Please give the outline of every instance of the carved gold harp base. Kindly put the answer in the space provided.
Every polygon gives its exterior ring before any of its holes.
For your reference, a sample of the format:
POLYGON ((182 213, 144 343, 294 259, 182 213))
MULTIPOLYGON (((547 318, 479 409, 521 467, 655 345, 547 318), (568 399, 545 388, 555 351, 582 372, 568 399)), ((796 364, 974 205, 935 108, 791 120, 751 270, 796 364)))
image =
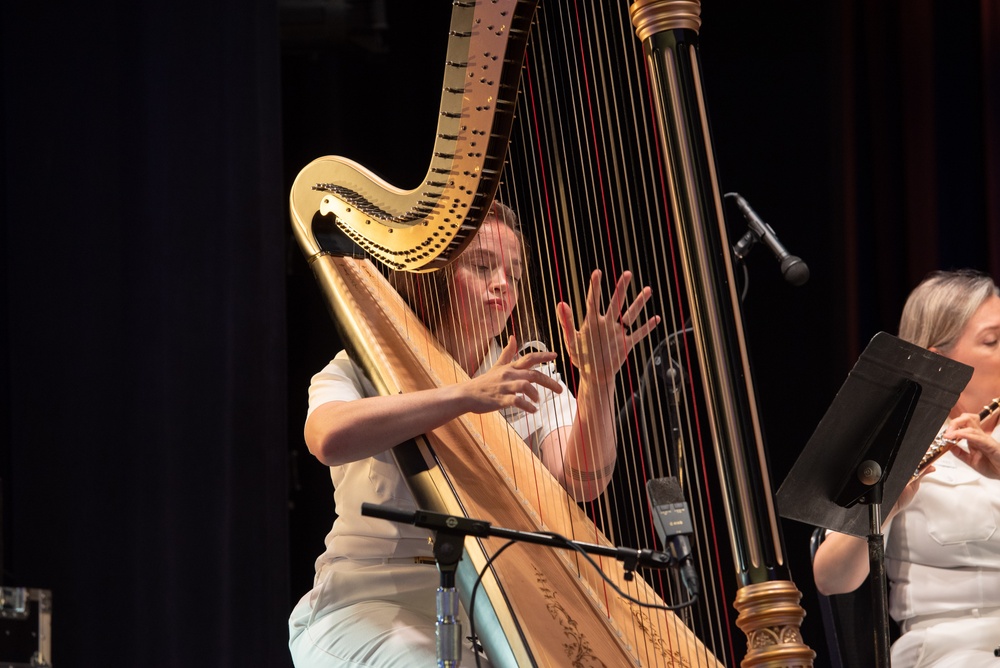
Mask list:
POLYGON ((806 611, 799 605, 801 593, 791 581, 774 581, 764 583, 747 585, 738 590, 734 605, 739 614, 735 624, 746 634, 748 641, 748 651, 741 664, 742 668, 799 668, 812 667, 816 653, 803 643, 800 627, 806 611))

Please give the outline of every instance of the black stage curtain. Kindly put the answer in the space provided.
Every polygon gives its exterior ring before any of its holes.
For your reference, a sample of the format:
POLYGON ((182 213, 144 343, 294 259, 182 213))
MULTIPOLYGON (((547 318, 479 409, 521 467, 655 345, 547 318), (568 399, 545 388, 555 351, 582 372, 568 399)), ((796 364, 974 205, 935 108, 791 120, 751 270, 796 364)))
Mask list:
MULTIPOLYGON (((300 444, 307 378, 339 348, 325 308, 290 236, 285 202, 290 179, 307 161, 330 152, 354 158, 404 186, 420 178, 427 165, 443 62, 421 63, 429 38, 445 39, 447 8, 400 0, 329 4, 248 2, 96 3, 63 6, 15 0, 2 6, 3 110, 2 392, 3 584, 50 588, 55 594, 55 660, 62 664, 287 666, 285 620, 292 601, 304 591, 332 513, 328 478, 300 444)), ((703 6, 702 59, 722 186, 743 194, 813 274, 800 289, 784 283, 764 247, 751 254, 744 314, 776 486, 784 478, 866 341, 879 330, 894 332, 905 293, 930 269, 972 266, 1000 276, 1000 12, 996 1, 710 0, 703 6)), ((790 566, 808 614, 802 630, 811 647, 823 648, 808 563, 808 529, 786 526, 790 566)), ((726 210, 731 236, 746 230, 737 212, 726 210)))
POLYGON ((930 270, 969 267, 987 271, 1000 280, 1000 87, 1000 5, 994 0, 952 3, 939 0, 921 0, 914 2, 844 3, 838 19, 841 36, 838 133, 842 138, 839 206, 845 223, 845 277, 853 295, 846 314, 857 335, 852 352, 857 352, 867 331, 894 326, 907 292, 930 270))
POLYGON ((3 382, 4 584, 53 590, 53 659, 57 666, 290 666, 287 654, 288 575, 285 298, 284 281, 288 220, 282 181, 278 11, 274 0, 151 3, 133 2, 44 3, 16 0, 3 4, 0 46, 3 51, 3 382))

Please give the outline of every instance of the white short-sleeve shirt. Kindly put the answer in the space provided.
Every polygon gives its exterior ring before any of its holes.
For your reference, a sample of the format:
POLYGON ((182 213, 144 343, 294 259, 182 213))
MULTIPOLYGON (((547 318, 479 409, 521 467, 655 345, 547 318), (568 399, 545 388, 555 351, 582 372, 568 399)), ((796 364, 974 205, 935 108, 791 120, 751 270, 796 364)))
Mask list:
MULTIPOLYGON (((949 453, 935 462, 935 471, 925 476, 912 502, 893 518, 886 531, 886 573, 891 584, 890 614, 898 621, 945 612, 1000 607, 1000 480, 987 479, 949 453)), ((994 438, 1000 437, 999 426, 993 433, 994 438)))
MULTIPOLYGON (((337 557, 357 559, 421 556, 431 556, 428 530, 360 515, 360 507, 363 502, 386 505, 405 511, 417 510, 416 504, 390 451, 385 451, 375 456, 338 466, 330 467, 337 518, 326 540, 326 550, 317 562, 317 572, 324 563, 337 557)), ((541 443, 549 433, 562 426, 571 425, 576 412, 576 400, 567 389, 558 394, 540 386, 536 386, 540 396, 539 410, 532 415, 516 408, 504 409, 501 414, 536 454, 541 443)), ((350 401, 378 394, 372 386, 343 350, 321 371, 313 377, 309 390, 309 413, 322 404, 334 401, 350 401)), ((494 340, 476 375, 484 373, 494 365, 502 350, 494 340)), ((539 366, 538 370, 565 386, 553 362, 539 366)))

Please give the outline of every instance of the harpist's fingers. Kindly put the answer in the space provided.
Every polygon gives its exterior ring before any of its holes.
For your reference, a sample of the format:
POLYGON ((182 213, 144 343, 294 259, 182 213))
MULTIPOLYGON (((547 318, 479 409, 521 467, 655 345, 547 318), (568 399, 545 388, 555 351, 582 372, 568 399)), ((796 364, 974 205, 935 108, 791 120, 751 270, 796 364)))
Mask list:
POLYGON ((538 371, 532 371, 529 379, 531 383, 545 387, 550 390, 556 392, 557 394, 563 392, 563 386, 557 381, 548 375, 538 371))
POLYGON ((651 333, 655 327, 659 324, 661 320, 660 316, 653 316, 640 327, 629 334, 628 341, 629 345, 633 346, 651 333))
POLYGON ((628 271, 624 271, 618 280, 608 308, 608 313, 617 315, 621 314, 623 306, 625 302, 628 287, 632 279, 632 273, 628 271))
POLYGON ((516 359, 515 366, 521 369, 530 369, 539 365, 553 361, 559 356, 554 352, 533 352, 516 359))
POLYGON ((602 274, 600 270, 594 270, 591 275, 586 300, 587 313, 599 313, 603 303, 600 285, 602 274))
POLYGON ((651 297, 652 293, 651 288, 647 286, 642 289, 639 294, 622 316, 621 319, 622 324, 628 327, 632 326, 638 317, 645 305, 651 297))
POLYGON ((560 302, 556 308, 556 314, 563 332, 565 344, 570 351, 574 351, 573 342, 576 326, 575 317, 572 308, 564 302, 560 302))
POLYGON ((516 338, 512 335, 498 357, 496 364, 498 365, 511 363, 514 359, 517 351, 516 338))

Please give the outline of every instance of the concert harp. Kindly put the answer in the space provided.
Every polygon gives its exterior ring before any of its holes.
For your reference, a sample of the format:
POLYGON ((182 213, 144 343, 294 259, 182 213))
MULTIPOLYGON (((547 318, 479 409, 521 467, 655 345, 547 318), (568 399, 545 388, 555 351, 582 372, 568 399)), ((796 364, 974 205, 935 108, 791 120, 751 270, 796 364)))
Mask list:
MULTIPOLYGON (((541 195, 506 193, 503 199, 525 219, 574 221, 577 225, 564 233, 538 232, 537 246, 554 250, 562 268, 593 264, 583 247, 626 246, 635 252, 654 251, 650 272, 682 275, 673 288, 685 310, 676 329, 691 319, 691 354, 701 372, 698 410, 709 426, 698 456, 712 456, 717 479, 684 478, 721 498, 736 597, 702 623, 694 616, 643 607, 612 594, 589 566, 573 554, 514 546, 492 564, 472 615, 494 666, 720 666, 735 661, 736 651, 726 647, 730 602, 739 612, 736 623, 748 637, 743 666, 810 666, 814 654, 800 639, 800 595, 788 575, 756 407, 708 125, 698 53, 699 2, 661 0, 636 2, 628 10, 646 58, 631 65, 651 86, 655 120, 641 149, 662 154, 662 161, 639 168, 631 147, 609 143, 598 151, 615 155, 601 178, 618 186, 614 197, 653 220, 669 220, 633 246, 619 238, 620 228, 584 244, 582 229, 608 210, 590 189, 577 199, 567 194, 580 175, 572 152, 588 143, 572 137, 570 116, 584 104, 557 95, 542 103, 518 92, 522 74, 531 89, 558 64, 556 40, 524 55, 541 28, 559 24, 581 38, 580 50, 604 54, 604 47, 582 39, 607 18, 603 5, 551 2, 536 13, 536 2, 509 0, 454 1, 435 145, 426 176, 416 189, 398 189, 349 159, 328 156, 314 161, 301 170, 289 195, 295 235, 325 294, 346 347, 380 393, 405 392, 462 379, 462 374, 387 283, 381 268, 425 274, 447 267, 477 231, 498 192, 526 174, 541 184, 541 195), (533 168, 518 161, 531 153, 550 156, 548 165, 533 168), (538 124, 522 130, 512 119, 538 117, 538 124), (659 253, 676 236, 675 250, 659 253)), ((554 532, 610 546, 630 535, 606 519, 607 498, 590 508, 574 503, 498 414, 457 420, 393 451, 419 504, 429 510, 478 518, 513 529, 554 532)), ((662 606, 672 586, 641 577, 628 579, 606 567, 605 574, 636 601, 662 606)), ((462 595, 499 546, 469 538, 458 574, 462 595)), ((641 485, 669 468, 669 464, 638 460, 620 467, 641 485)), ((649 112, 638 105, 627 123, 611 102, 603 107, 606 126, 646 125, 649 112)), ((648 517, 645 498, 623 493, 622 516, 648 517)), ((725 596, 711 562, 705 578, 713 584, 699 608, 725 596)), ((651 460, 662 459, 656 448, 645 446, 651 460)), ((578 47, 567 37, 565 54, 578 47)), ((581 299, 570 286, 566 300, 581 299)), ((634 35, 626 49, 637 50, 634 35)))

